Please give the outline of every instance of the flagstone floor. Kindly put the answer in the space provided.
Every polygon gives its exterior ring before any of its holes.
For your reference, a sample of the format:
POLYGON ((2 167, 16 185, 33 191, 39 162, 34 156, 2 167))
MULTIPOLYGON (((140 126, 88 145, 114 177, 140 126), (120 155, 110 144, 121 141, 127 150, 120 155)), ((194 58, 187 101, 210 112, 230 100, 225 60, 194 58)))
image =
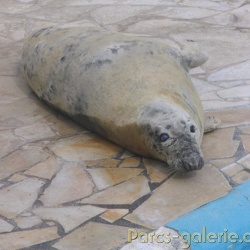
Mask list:
POLYGON ((0 169, 0 249, 78 249, 83 250, 96 249, 181 249, 181 242, 173 241, 167 245, 157 246, 138 244, 127 245, 129 229, 141 232, 149 232, 162 226, 173 219, 209 202, 225 195, 234 187, 250 179, 250 13, 250 3, 246 0, 233 1, 229 0, 218 1, 214 0, 195 1, 187 0, 119 0, 0 0, 0 169), (202 146, 206 161, 206 165, 202 170, 186 174, 172 174, 162 162, 141 158, 103 139, 79 126, 39 101, 22 78, 20 71, 20 58, 24 41, 31 32, 44 27, 58 24, 64 26, 96 25, 108 30, 150 36, 167 43, 179 46, 186 40, 193 40, 198 42, 203 50, 209 55, 209 60, 201 67, 194 69, 190 72, 193 81, 198 90, 205 109, 210 115, 219 118, 222 122, 218 130, 205 135, 202 146))

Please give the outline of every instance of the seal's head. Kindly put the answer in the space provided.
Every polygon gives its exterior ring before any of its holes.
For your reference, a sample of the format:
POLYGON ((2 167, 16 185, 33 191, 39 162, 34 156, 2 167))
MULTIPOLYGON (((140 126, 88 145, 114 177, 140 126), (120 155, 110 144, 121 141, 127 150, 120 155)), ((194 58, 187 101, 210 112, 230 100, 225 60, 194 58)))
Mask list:
POLYGON ((144 107, 143 108, 138 118, 138 123, 141 133, 145 139, 145 143, 152 157, 160 159, 168 163, 168 165, 177 171, 189 171, 201 169, 204 164, 202 153, 200 149, 200 144, 203 132, 189 114, 182 109, 171 105, 163 101, 150 104, 144 107))

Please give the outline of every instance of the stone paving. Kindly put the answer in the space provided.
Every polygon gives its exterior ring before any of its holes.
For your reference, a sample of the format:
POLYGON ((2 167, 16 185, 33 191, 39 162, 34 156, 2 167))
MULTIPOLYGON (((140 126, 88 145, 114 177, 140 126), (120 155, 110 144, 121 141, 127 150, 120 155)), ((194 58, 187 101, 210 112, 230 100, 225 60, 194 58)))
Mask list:
POLYGON ((127 246, 128 229, 143 232, 171 230, 162 227, 165 223, 202 205, 225 195, 234 187, 250 179, 250 14, 250 2, 246 0, 233 1, 229 0, 218 1, 214 0, 195 1, 187 0, 53 0, 0 0, 0 177, 0 249, 124 249, 181 249, 181 242, 175 241, 163 246, 142 243, 135 241, 127 246), (94 25, 113 31, 150 36, 165 43, 181 48, 181 44, 187 40, 197 41, 203 51, 209 55, 209 60, 201 67, 194 69, 190 72, 193 81, 198 90, 205 109, 210 116, 215 116, 222 121, 219 129, 204 136, 202 147, 207 164, 202 170, 186 174, 174 174, 167 169, 164 163, 148 159, 142 159, 84 129, 39 101, 21 77, 19 65, 24 40, 32 31, 52 25, 71 26, 94 25))

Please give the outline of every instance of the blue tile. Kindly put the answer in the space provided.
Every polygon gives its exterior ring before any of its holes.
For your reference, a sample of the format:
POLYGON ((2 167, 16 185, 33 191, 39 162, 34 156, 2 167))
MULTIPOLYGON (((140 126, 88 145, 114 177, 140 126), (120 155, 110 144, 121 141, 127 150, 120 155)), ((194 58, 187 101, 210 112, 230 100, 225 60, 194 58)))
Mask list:
POLYGON ((178 230, 180 234, 184 233, 184 238, 191 242, 191 250, 225 250, 223 249, 243 250, 250 249, 250 181, 249 181, 235 188, 226 196, 203 206, 166 224, 166 226, 178 230), (190 239, 193 233, 194 241, 190 239), (246 237, 245 242, 243 238, 244 233, 246 237), (236 233, 234 235, 230 236, 230 233, 236 233), (209 237, 210 232, 216 235, 211 234, 209 237), (235 239, 238 235, 239 239, 235 239), (213 242, 209 242, 209 238, 213 242))

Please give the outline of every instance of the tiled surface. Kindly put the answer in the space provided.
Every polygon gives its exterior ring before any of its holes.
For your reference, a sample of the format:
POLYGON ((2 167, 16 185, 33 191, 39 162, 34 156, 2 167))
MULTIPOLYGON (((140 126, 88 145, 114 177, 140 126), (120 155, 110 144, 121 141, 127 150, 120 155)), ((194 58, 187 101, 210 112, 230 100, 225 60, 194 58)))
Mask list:
MULTIPOLYGON (((250 179, 250 44, 249 17, 250 5, 248 0, 233 1, 145 0, 134 1, 126 0, 10 0, 0 2, 0 152, 0 249, 147 249, 156 249, 135 241, 130 245, 126 245, 129 228, 146 232, 160 227, 169 221, 210 201, 226 195, 231 188, 250 179), (37 29, 59 24, 65 26, 86 25, 96 25, 108 30, 150 36, 169 44, 178 46, 187 39, 195 40, 209 56, 209 60, 201 67, 190 71, 192 79, 200 94, 205 110, 223 121, 220 127, 217 131, 204 135, 202 147, 207 163, 203 170, 185 175, 174 175, 160 162, 141 158, 87 131, 40 102, 28 87, 20 75, 19 69, 22 44, 29 33, 37 29)), ((165 245, 165 249, 180 249, 180 241, 165 245)))

